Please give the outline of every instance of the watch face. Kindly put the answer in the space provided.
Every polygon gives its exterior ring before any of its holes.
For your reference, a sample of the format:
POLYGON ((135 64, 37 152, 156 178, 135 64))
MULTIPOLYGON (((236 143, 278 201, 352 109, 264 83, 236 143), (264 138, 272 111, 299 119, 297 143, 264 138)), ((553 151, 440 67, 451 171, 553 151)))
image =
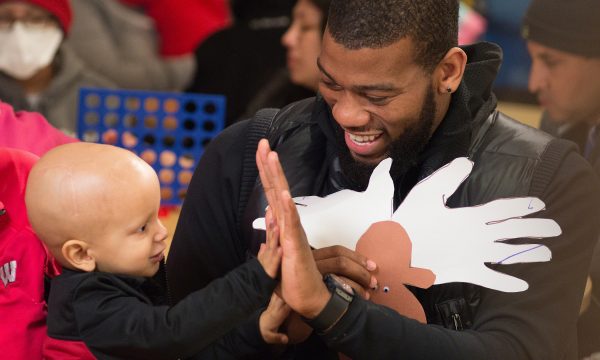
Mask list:
POLYGON ((343 284, 350 289, 349 290, 348 292, 344 287, 344 289, 336 288, 335 291, 338 295, 348 302, 351 302, 353 299, 353 289, 346 284, 343 284))
POLYGON ((327 286, 331 291, 335 291, 337 289, 344 290, 339 293, 344 292, 346 296, 343 296, 344 299, 349 298, 351 302, 351 300, 354 295, 354 291, 352 287, 343 281, 337 276, 334 274, 327 274, 324 280, 327 286))
POLYGON ((344 315, 354 298, 354 291, 349 285, 344 283, 341 279, 332 274, 327 274, 323 280, 332 295, 331 297, 321 312, 314 319, 304 319, 309 325, 319 333, 322 334, 332 327, 344 315))

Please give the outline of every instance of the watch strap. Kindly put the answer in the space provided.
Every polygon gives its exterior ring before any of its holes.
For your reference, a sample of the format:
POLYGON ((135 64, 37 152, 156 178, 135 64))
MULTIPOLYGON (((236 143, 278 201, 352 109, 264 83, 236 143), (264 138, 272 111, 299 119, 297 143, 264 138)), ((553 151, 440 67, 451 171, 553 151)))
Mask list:
POLYGON ((332 289, 332 296, 323 309, 314 319, 303 318, 306 323, 319 333, 322 333, 331 328, 343 315, 347 310, 354 297, 338 287, 332 289))

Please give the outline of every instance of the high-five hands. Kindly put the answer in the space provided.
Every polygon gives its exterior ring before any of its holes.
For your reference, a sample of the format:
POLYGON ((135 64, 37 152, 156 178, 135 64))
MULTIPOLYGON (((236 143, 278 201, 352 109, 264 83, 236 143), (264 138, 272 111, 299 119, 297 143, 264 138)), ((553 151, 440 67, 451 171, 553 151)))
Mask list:
POLYGON ((281 263, 281 294, 284 301, 294 310, 305 317, 310 318, 316 317, 325 306, 331 296, 322 280, 322 276, 318 269, 299 218, 294 202, 291 197, 288 184, 280 164, 276 153, 271 151, 268 142, 263 139, 259 144, 256 159, 260 177, 270 208, 273 213, 274 223, 279 229, 279 242, 283 252, 281 263))
MULTIPOLYGON (((346 189, 328 196, 325 203, 321 197, 313 196, 295 198, 296 208, 302 221, 302 226, 313 250, 313 255, 321 274, 334 273, 343 281, 354 289, 358 295, 368 299, 370 295, 366 290, 375 288, 378 284, 377 280, 371 273, 378 267, 373 261, 354 251, 356 242, 361 235, 370 227, 372 223, 390 218, 393 210, 392 205, 394 186, 389 174, 392 159, 387 159, 382 162, 375 171, 368 189, 363 194, 346 189), (324 220, 336 224, 344 223, 344 226, 322 226, 324 220), (319 206, 324 203, 328 205, 319 206)), ((253 226, 257 229, 266 229, 265 218, 259 218, 254 221, 253 226)), ((259 147, 259 153, 269 148, 267 142, 259 147), (267 146, 261 151, 261 146, 267 146)), ((265 189, 265 193, 269 196, 270 190, 265 189)), ((281 178, 285 179, 282 172, 281 178)))

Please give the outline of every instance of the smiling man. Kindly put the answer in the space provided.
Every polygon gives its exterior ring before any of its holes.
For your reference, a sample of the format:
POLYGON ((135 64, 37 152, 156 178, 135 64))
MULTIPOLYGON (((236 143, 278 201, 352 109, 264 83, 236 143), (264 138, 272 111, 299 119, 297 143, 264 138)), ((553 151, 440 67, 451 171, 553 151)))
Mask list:
MULTIPOLYGON (((340 296, 343 287, 326 277, 331 293, 321 291, 324 284, 307 279, 283 291, 306 300, 297 310, 315 331, 307 341, 287 350, 296 358, 335 358, 340 351, 353 358, 500 359, 576 359, 576 321, 599 220, 600 193, 594 186, 596 179, 591 168, 571 145, 525 126, 496 111, 496 99, 491 90, 503 53, 495 44, 483 43, 457 48, 458 2, 454 0, 333 0, 318 62, 320 73, 319 96, 286 106, 275 117, 267 135, 283 166, 293 196, 325 196, 343 189, 364 190, 374 167, 387 156, 394 159, 390 173, 395 185, 394 208, 400 205, 414 185, 457 157, 467 156, 476 163, 470 176, 447 201, 449 207, 476 206, 502 197, 537 196, 547 205, 541 216, 555 220, 563 230, 561 236, 542 242, 552 250, 552 261, 542 264, 488 265, 494 269, 528 281, 529 290, 518 293, 504 293, 464 283, 452 283, 412 290, 424 309, 428 323, 424 325, 364 299, 364 288, 377 286, 373 262, 350 250, 337 247, 315 249, 312 255, 321 274, 335 273, 357 293, 340 296)), ((245 207, 246 163, 254 161, 255 147, 246 138, 256 130, 257 119, 234 125, 223 132, 207 149, 192 180, 175 235, 167 267, 175 301, 246 261, 264 240, 251 227, 251 221, 264 215, 265 202, 261 186, 250 176, 254 188, 245 207)))

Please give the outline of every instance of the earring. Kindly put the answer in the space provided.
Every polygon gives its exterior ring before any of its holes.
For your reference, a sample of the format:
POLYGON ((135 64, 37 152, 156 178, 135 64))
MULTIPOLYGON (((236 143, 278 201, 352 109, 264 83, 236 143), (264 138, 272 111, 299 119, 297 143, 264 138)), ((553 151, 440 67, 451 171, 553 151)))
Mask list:
POLYGON ((447 87, 446 91, 448 92, 446 93, 451 93, 452 91, 451 87, 447 87))

